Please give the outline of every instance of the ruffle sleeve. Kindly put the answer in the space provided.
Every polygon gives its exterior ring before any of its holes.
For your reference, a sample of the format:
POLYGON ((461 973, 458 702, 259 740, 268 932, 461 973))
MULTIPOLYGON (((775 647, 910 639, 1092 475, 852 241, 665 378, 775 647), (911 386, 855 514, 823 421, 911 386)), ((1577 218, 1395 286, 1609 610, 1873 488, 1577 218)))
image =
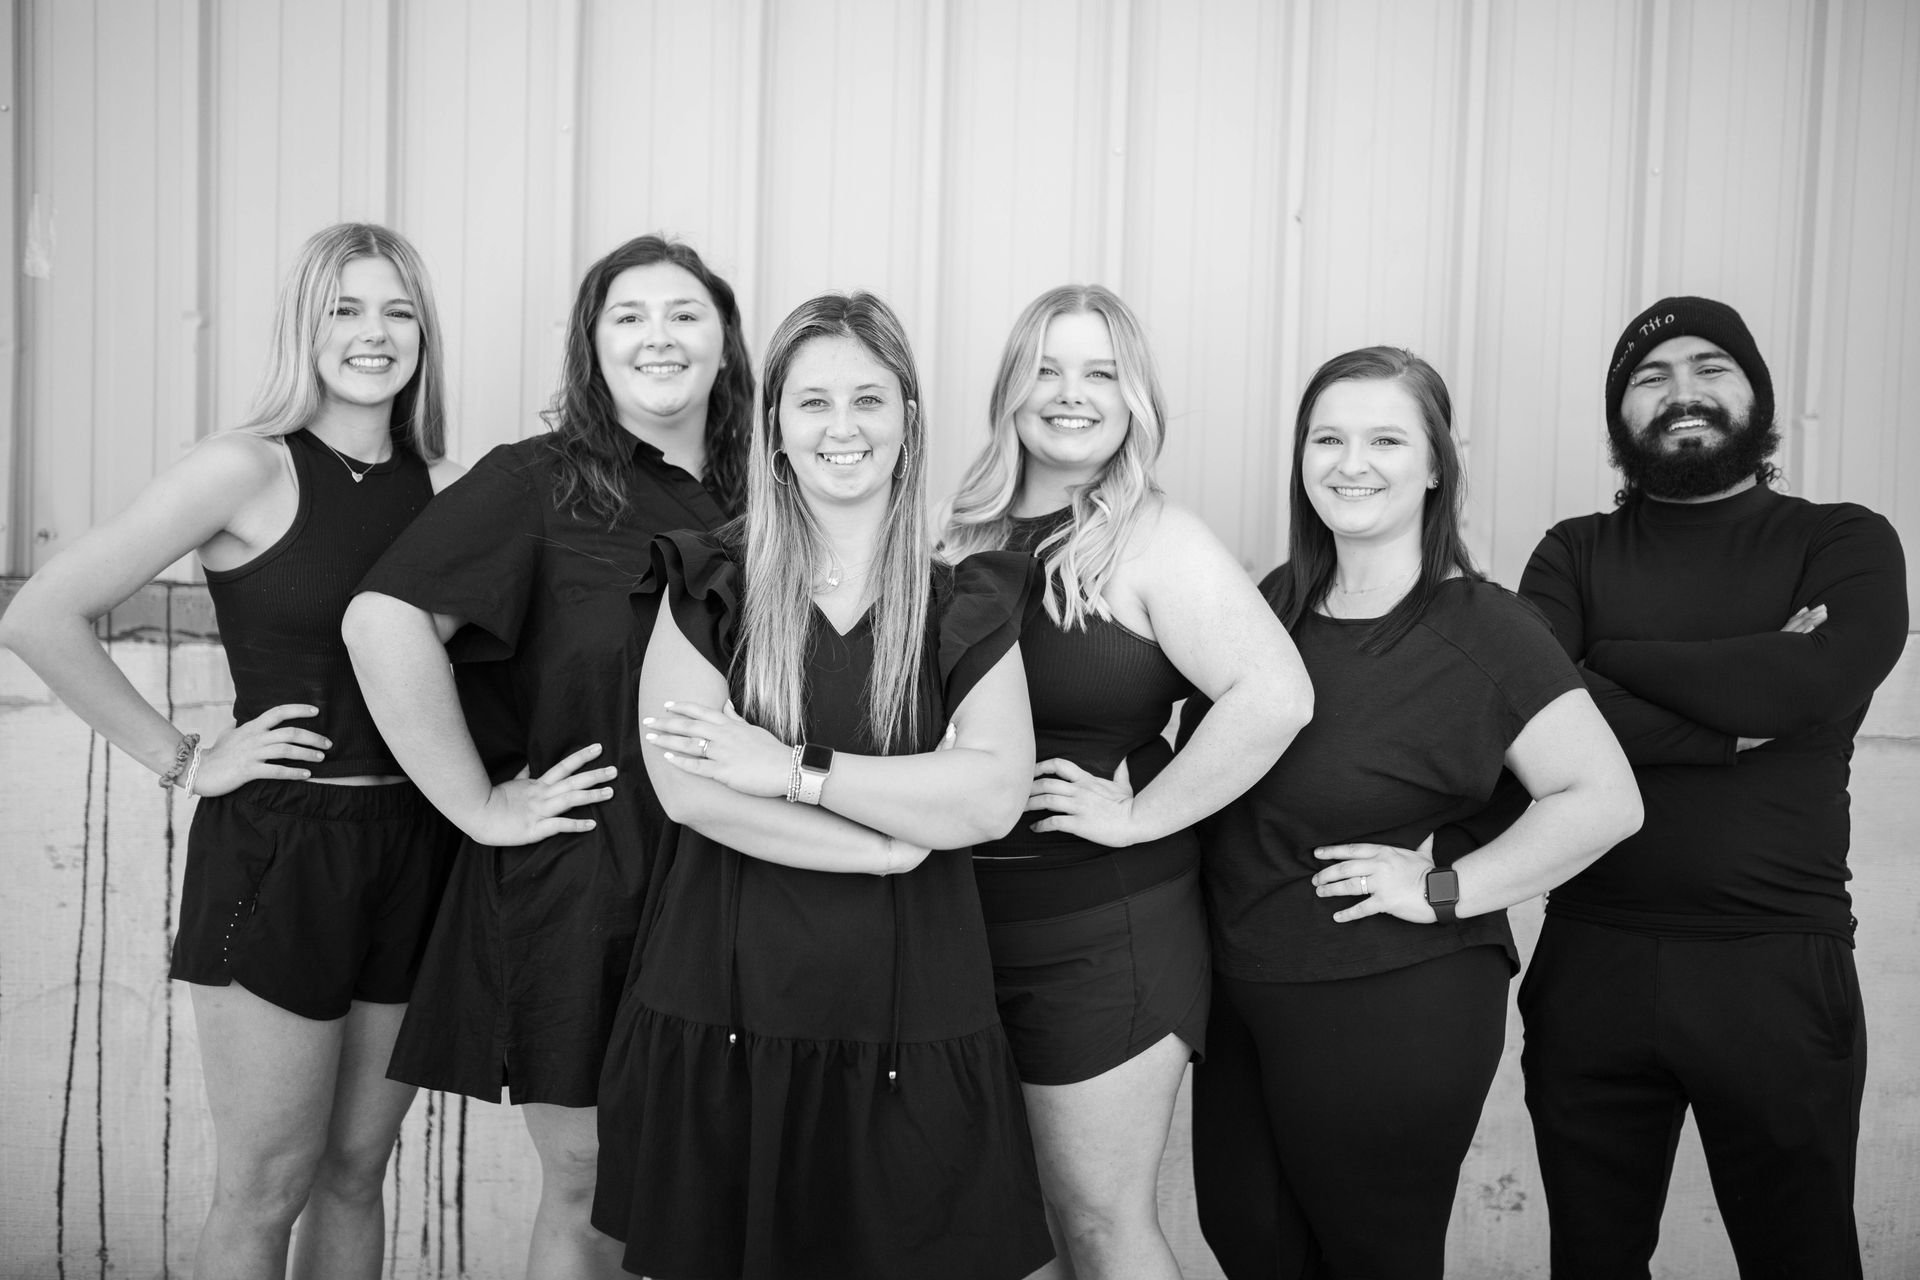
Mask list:
POLYGON ((936 579, 935 602, 938 613, 938 665, 947 712, 952 713, 985 675, 1012 649, 1028 619, 1042 606, 1039 563, 1030 555, 1018 552, 988 551, 969 556, 953 567, 950 577, 944 574, 936 579))
POLYGON ((737 641, 742 600, 741 570, 732 550, 712 535, 689 530, 658 534, 650 545, 651 567, 631 595, 636 625, 650 628, 659 604, 658 596, 669 587, 674 619, 685 638, 721 672, 728 672, 737 641))

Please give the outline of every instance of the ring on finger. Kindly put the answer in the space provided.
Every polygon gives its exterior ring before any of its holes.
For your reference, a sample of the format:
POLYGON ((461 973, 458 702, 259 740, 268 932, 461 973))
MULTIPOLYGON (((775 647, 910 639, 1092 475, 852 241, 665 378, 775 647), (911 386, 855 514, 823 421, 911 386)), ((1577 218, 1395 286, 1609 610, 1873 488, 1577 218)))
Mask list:
POLYGON ((707 758, 709 742, 706 738, 696 739, 696 743, 698 754, 703 758, 707 758))
POLYGON ((1364 874, 1359 878, 1359 887, 1361 896, 1367 896, 1370 891, 1368 887, 1369 879, 1368 875, 1364 874))

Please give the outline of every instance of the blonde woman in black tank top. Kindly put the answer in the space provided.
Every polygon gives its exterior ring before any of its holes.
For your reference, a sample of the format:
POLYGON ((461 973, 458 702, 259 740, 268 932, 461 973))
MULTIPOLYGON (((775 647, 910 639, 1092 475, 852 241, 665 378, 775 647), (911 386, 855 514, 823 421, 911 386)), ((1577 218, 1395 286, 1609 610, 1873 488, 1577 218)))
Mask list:
POLYGON ((294 1276, 377 1277, 384 1252, 381 1190, 388 1153, 415 1090, 385 1079, 388 1056, 452 847, 447 827, 402 776, 370 722, 339 638, 340 616, 354 584, 399 528, 461 469, 445 459, 440 339, 429 286, 417 253, 401 236, 375 225, 342 224, 318 233, 301 249, 281 297, 267 377, 254 415, 240 428, 213 435, 153 481, 128 509, 77 542, 26 584, 0 623, 0 636, 95 730, 168 782, 204 798, 196 808, 172 976, 189 981, 216 1141, 215 1193, 194 1266, 201 1278, 285 1275, 291 1226, 302 1221, 294 1276), (210 744, 195 744, 148 704, 95 640, 92 623, 190 551, 206 569, 233 671, 241 720, 210 744), (323 897, 320 873, 353 877, 348 896, 323 897))
POLYGON ((1311 691, 1291 643, 1230 553, 1194 514, 1164 498, 1152 476, 1166 417, 1141 326, 1126 305, 1103 287, 1056 288, 1033 301, 1014 325, 990 400, 991 439, 970 470, 946 518, 942 549, 950 558, 998 547, 1032 552, 1048 572, 1046 613, 1033 615, 1022 634, 1039 754, 1026 816, 1004 840, 976 849, 975 870, 985 908, 1000 1010, 1017 1060, 1056 1243, 1078 1280, 1124 1275, 1166 1280, 1180 1274, 1157 1223, 1154 1184, 1186 1060, 1202 1048, 1210 974, 1192 825, 1238 795, 1276 760, 1311 713, 1311 691), (1195 689, 1233 710, 1175 757, 1160 736, 1174 701, 1195 689))

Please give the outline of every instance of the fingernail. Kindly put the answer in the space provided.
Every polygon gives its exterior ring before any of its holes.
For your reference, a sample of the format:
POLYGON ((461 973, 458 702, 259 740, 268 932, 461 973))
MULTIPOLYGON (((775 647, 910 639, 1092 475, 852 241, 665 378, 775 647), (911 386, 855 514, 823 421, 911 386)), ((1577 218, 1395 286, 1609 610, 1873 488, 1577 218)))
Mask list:
POLYGON ((645 740, 651 742, 657 740, 658 736, 657 734, 650 732, 644 735, 645 740))
POLYGON ((653 725, 656 720, 652 717, 643 717, 641 721, 642 725, 653 725))
POLYGON ((670 709, 675 706, 675 703, 672 701, 664 701, 663 706, 670 709))

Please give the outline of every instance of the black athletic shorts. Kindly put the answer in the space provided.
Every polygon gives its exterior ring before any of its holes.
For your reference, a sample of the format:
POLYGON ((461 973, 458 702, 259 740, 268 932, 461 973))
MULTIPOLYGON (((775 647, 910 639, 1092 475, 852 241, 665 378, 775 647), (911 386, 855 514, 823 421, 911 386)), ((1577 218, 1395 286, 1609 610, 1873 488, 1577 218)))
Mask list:
MULTIPOLYGON (((1075 1084, 1096 1077, 1149 1049, 1172 1032, 1198 1056, 1204 1054, 1211 980, 1208 933, 1196 864, 1167 880, 1116 899, 1049 918, 994 921, 995 908, 988 909, 987 937, 994 967, 997 1007, 1023 1083, 1039 1085, 1075 1084)), ((1008 900, 995 884, 982 892, 1000 907, 1008 900)), ((1023 873, 987 870, 979 877, 983 883, 1023 873)))
POLYGON ((237 982, 255 995, 305 1018, 327 1020, 345 1016, 354 1000, 398 1004, 407 1001, 458 842, 458 833, 409 782, 360 787, 266 780, 249 782, 231 794, 199 800, 189 833, 187 865, 170 977, 210 986, 237 982))

